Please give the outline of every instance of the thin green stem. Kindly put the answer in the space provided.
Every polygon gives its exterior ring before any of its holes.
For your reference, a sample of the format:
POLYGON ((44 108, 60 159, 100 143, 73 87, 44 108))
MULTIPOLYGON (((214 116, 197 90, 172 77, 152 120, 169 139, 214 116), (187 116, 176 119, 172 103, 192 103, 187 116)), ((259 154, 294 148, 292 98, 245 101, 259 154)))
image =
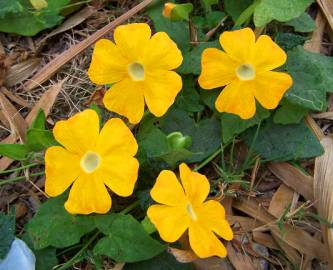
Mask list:
POLYGON ((261 126, 261 122, 259 122, 258 126, 255 133, 254 137, 252 141, 246 158, 242 166, 241 171, 242 172, 247 169, 247 168, 249 164, 248 164, 251 158, 253 152, 254 146, 256 142, 259 132, 261 126))
POLYGON ((1 170, 0 174, 5 174, 14 172, 18 171, 32 167, 39 165, 39 163, 33 163, 31 164, 25 165, 20 167, 8 170, 2 171, 1 170))
POLYGON ((59 268, 56 270, 64 270, 70 267, 75 263, 77 259, 89 246, 98 236, 100 233, 99 231, 95 233, 87 242, 74 256, 59 268))
MULTIPOLYGON (((19 176, 21 177, 17 177, 6 180, 4 179, 0 179, 0 186, 2 186, 8 184, 14 183, 19 181, 22 180, 26 179, 26 176, 19 176)), ((45 172, 37 172, 39 173, 35 173, 28 175, 31 177, 40 176, 45 174, 45 172)))
POLYGON ((205 166, 217 156, 222 152, 222 149, 220 148, 210 156, 207 158, 201 163, 193 169, 193 171, 197 171, 204 167, 205 166))
POLYGON ((134 209, 139 205, 139 201, 136 201, 134 202, 120 212, 122 214, 126 214, 133 210, 134 209))

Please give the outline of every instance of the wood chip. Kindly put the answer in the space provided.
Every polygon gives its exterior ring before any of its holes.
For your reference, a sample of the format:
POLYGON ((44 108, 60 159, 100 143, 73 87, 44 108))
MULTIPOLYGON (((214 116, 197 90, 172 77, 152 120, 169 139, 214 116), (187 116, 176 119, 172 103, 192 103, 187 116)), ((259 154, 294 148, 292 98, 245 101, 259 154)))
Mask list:
MULTIPOLYGON (((321 142, 326 152, 321 156, 316 158, 315 162, 314 177, 314 195, 319 216, 331 223, 333 222, 333 165, 333 140, 331 137, 323 138, 321 142)), ((333 269, 333 230, 323 223, 322 227, 322 231, 327 248, 324 250, 328 250, 329 256, 329 260, 330 268, 333 269)))
POLYGON ((306 175, 299 169, 289 164, 284 162, 280 163, 276 162, 272 162, 268 164, 268 167, 272 173, 282 181, 284 182, 284 184, 291 188, 304 197, 308 200, 313 201, 313 177, 306 175))
POLYGON ((89 47, 93 44, 99 39, 111 31, 117 26, 123 23, 131 17, 150 4, 154 0, 145 0, 140 3, 101 29, 96 32, 86 39, 71 47, 67 50, 62 53, 52 60, 47 64, 32 77, 25 85, 25 90, 28 91, 38 86, 47 80, 65 64, 71 60, 74 57, 89 47))

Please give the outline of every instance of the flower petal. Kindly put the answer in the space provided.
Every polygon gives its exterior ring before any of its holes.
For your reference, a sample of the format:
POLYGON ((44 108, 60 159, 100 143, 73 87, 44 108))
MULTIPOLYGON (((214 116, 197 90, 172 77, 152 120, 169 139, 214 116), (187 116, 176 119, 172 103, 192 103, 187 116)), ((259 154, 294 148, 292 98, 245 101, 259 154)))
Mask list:
POLYGON ((178 207, 162 205, 153 205, 148 208, 147 214, 151 222, 154 224, 158 231, 160 236, 164 241, 169 242, 174 242, 179 239, 189 226, 190 220, 189 216, 188 216, 184 207, 178 207))
POLYGON ((115 112, 128 118, 129 122, 133 124, 140 122, 144 112, 144 99, 143 92, 141 87, 141 83, 134 82, 129 78, 125 78, 125 79, 113 85, 106 93, 104 97, 103 102, 107 109, 111 111, 115 112))
POLYGON ((65 191, 73 182, 79 176, 80 172, 80 156, 73 154, 62 147, 58 146, 52 146, 47 149, 45 155, 45 171, 46 175, 45 182, 45 191, 48 195, 53 197, 59 195, 65 191))
POLYGON ((119 81, 123 79, 127 74, 127 66, 129 63, 121 54, 119 48, 111 41, 106 39, 102 39, 97 41, 94 49, 90 66, 88 70, 88 75, 91 81, 97 84, 111 84, 119 81))
POLYGON ((188 166, 184 163, 182 163, 179 167, 181 181, 187 197, 193 206, 202 204, 207 197, 209 193, 210 189, 210 185, 208 180, 205 175, 196 172, 192 172, 188 166))
POLYGON ((254 81, 254 94, 256 98, 263 107, 269 109, 273 109, 277 107, 280 101, 287 90, 291 87, 292 83, 292 79, 290 75, 286 73, 270 71, 266 71, 261 73, 257 75, 254 81))
POLYGON ((103 157, 101 167, 95 172, 96 178, 102 181, 115 193, 120 196, 126 197, 131 195, 133 192, 136 181, 137 181, 139 165, 137 159, 127 156, 115 156, 111 155, 106 157, 103 157))
POLYGON ((253 62, 255 66, 257 73, 264 71, 268 71, 276 68, 282 66, 286 62, 287 56, 285 52, 267 35, 261 35, 258 39, 255 45, 254 55, 253 62))
POLYGON ((253 56, 255 44, 255 36, 253 30, 249 28, 245 28, 240 30, 230 31, 224 31, 220 36, 219 40, 221 45, 226 53, 233 59, 241 64, 251 63, 253 56))
POLYGON ((158 117, 164 115, 169 108, 174 102, 177 95, 182 87, 182 80, 180 76, 176 72, 170 71, 157 70, 148 74, 144 84, 144 94, 145 100, 149 109, 151 113, 158 117))
POLYGON ((97 213, 102 214, 106 213, 110 210, 111 206, 111 198, 105 186, 101 180, 94 177, 94 174, 88 174, 82 173, 74 183, 70 191, 69 197, 65 204, 65 208, 69 213, 74 214, 86 214, 97 213))
POLYGON ((158 203, 165 204, 171 206, 178 206, 186 204, 186 198, 182 187, 175 175, 172 171, 168 170, 164 170, 160 172, 160 173, 153 188, 152 188, 150 193, 152 198, 158 203))
POLYGON ((106 122, 100 133, 96 147, 96 151, 102 156, 107 155, 111 153, 114 155, 124 155, 133 156, 137 153, 138 147, 136 140, 130 129, 126 125, 121 119, 117 118, 112 118, 106 122))
POLYGON ((226 240, 232 240, 233 236, 233 233, 228 223, 225 218, 225 210, 223 206, 218 202, 213 200, 206 201, 201 207, 196 208, 194 210, 198 217, 198 222, 204 227, 215 232, 217 234, 226 240))
POLYGON ((150 70, 157 69, 171 70, 176 68, 180 66, 183 60, 182 53, 178 48, 175 42, 169 37, 167 33, 163 32, 159 32, 154 34, 144 49, 144 52, 142 56, 142 60, 145 67, 150 70))
POLYGON ((201 258, 205 258, 213 256, 218 256, 222 258, 227 255, 226 249, 220 240, 215 236, 213 232, 207 229, 196 222, 191 222, 189 229, 189 239, 190 245, 193 250, 197 256, 201 258))
POLYGON ((73 153, 78 153, 82 154, 88 150, 93 149, 97 140, 99 133, 99 119, 98 115, 93 109, 87 109, 82 112, 78 113, 71 117, 67 120, 63 120, 56 123, 53 132, 55 139, 61 144, 68 150, 73 153))
POLYGON ((239 115, 243 119, 248 119, 254 116, 256 109, 254 95, 253 82, 247 82, 235 81, 224 88, 221 93, 218 97, 215 103, 216 108, 220 112, 225 112, 234 114, 239 115))
POLYGON ((151 36, 151 30, 148 24, 144 23, 131 23, 133 24, 121 25, 116 28, 114 32, 114 38, 116 45, 118 45, 121 51, 122 55, 128 59, 128 61, 136 61, 140 60, 142 53, 142 48, 145 48, 151 36))
POLYGON ((214 48, 204 49, 202 56, 201 63, 201 73, 198 81, 201 87, 205 89, 211 89, 227 85, 236 79, 237 79, 236 73, 235 71, 238 65, 238 63, 231 58, 226 53, 214 48))

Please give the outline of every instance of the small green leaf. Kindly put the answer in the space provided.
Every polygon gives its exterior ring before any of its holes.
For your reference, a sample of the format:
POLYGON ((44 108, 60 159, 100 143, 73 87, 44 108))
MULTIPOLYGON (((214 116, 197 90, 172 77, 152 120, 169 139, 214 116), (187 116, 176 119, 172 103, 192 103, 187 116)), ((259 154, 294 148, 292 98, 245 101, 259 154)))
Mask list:
POLYGON ((311 32, 314 31, 315 27, 316 27, 315 22, 308 13, 303 13, 302 15, 286 23, 288 25, 293 27, 296 32, 305 33, 311 32))
POLYGON ((287 71, 293 78, 293 85, 289 91, 287 92, 285 97, 291 102, 312 110, 323 111, 326 107, 326 91, 332 92, 333 88, 333 77, 330 75, 333 74, 333 58, 318 54, 306 51, 300 46, 288 53, 288 58, 286 66, 287 71))
POLYGON ((253 0, 225 0, 224 2, 225 12, 231 16, 234 22, 236 22, 239 17, 253 2, 253 0))
POLYGON ((141 222, 141 224, 145 231, 149 234, 151 234, 155 232, 156 230, 156 226, 155 228, 154 224, 152 224, 147 215, 141 222))
POLYGON ((299 45, 303 45, 304 43, 308 38, 303 36, 291 33, 286 33, 278 32, 276 36, 275 37, 275 41, 280 47, 286 51, 288 51, 298 46, 299 45))
POLYGON ((65 200, 65 196, 63 195, 58 197, 48 199, 38 210, 34 217, 30 221, 27 225, 27 230, 33 242, 35 249, 42 249, 51 246, 59 248, 63 248, 78 243, 82 236, 95 229, 93 216, 82 216, 72 215, 67 212, 64 207, 65 200))
POLYGON ((279 124, 290 124, 299 123, 304 117, 308 112, 308 109, 299 106, 295 104, 291 103, 286 100, 281 101, 281 105, 276 111, 273 119, 274 123, 279 124))
POLYGON ((180 20, 184 20, 188 21, 189 19, 189 15, 193 10, 193 5, 190 3, 186 3, 182 4, 177 4, 171 11, 170 15, 170 19, 175 21, 180 20))
POLYGON ((270 112, 267 110, 258 105, 256 114, 253 118, 246 120, 241 119, 238 115, 230 114, 226 113, 222 113, 221 116, 222 135, 224 143, 228 143, 234 136, 239 134, 251 127, 258 124, 258 123, 267 118, 270 116, 270 112))
POLYGON ((254 22, 256 27, 262 27, 273 20, 276 20, 282 22, 286 22, 298 17, 302 14, 313 1, 314 0, 281 0, 277 1, 267 0, 262 0, 256 8, 254 14, 254 22))
POLYGON ((8 214, 0 213, 0 261, 5 258, 15 237, 15 213, 16 212, 12 211, 8 214))
POLYGON ((34 128, 29 128, 27 132, 27 146, 31 151, 38 152, 43 150, 51 146, 59 145, 56 140, 55 140, 52 132, 47 130, 36 129, 34 128))
POLYGON ((8 1, 0 1, 0 18, 2 18, 8 13, 13 13, 13 14, 22 12, 23 11, 23 7, 20 2, 20 0, 12 0, 8 1))
POLYGON ((0 155, 5 156, 12 159, 17 160, 26 160, 29 153, 29 150, 27 146, 23 144, 0 144, 0 155))
POLYGON ((206 12, 210 12, 211 10, 211 6, 217 4, 218 4, 219 0, 201 0, 201 3, 203 7, 206 11, 206 12))
POLYGON ((30 127, 31 128, 39 129, 43 129, 44 131, 45 127, 45 123, 46 119, 44 111, 40 109, 37 115, 33 121, 30 127))
POLYGON ((94 248, 94 253, 98 255, 105 255, 119 262, 134 262, 147 260, 156 256, 165 250, 165 246, 160 243, 149 236, 149 234, 145 231, 140 223, 130 215, 116 214, 112 214, 107 216, 95 217, 96 225, 106 236, 98 241, 94 248), (109 226, 105 226, 106 223, 109 226))
POLYGON ((125 265, 124 270, 192 270, 194 269, 191 263, 181 263, 176 260, 174 256, 166 252, 163 252, 163 253, 149 260, 147 260, 142 262, 134 263, 130 263, 125 265))
MULTIPOLYGON (((254 143, 254 150, 266 161, 283 161, 305 159, 312 158, 321 155, 324 151, 319 141, 303 121, 298 124, 283 125, 275 124, 270 119, 266 124, 262 126, 254 143)), ((257 128, 254 127, 243 133, 242 137, 245 141, 247 145, 251 145, 257 128)))

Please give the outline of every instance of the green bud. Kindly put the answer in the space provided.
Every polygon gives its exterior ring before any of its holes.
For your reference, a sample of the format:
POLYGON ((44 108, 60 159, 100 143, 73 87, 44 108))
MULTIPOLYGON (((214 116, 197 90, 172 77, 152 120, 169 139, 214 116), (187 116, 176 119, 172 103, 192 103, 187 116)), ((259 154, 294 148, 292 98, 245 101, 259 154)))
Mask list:
POLYGON ((191 146, 192 142, 192 138, 189 136, 182 136, 184 135, 180 132, 171 132, 167 137, 168 144, 170 148, 170 149, 175 150, 187 148, 191 146))

